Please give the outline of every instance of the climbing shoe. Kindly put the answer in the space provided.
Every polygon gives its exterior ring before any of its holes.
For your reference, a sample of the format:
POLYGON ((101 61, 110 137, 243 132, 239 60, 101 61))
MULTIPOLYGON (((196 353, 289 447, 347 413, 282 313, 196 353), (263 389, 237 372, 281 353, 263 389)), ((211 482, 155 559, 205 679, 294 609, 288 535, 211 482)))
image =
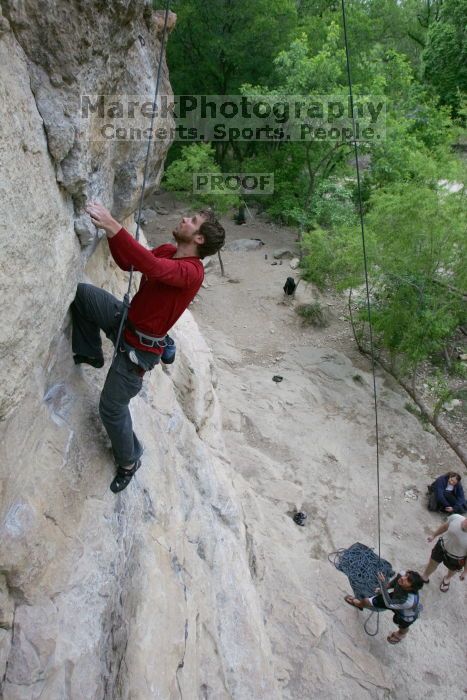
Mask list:
POLYGON ((129 484, 132 478, 141 465, 141 459, 138 459, 134 464, 132 468, 126 468, 118 466, 116 475, 110 485, 111 492, 117 493, 125 489, 129 484))
POLYGON ((96 368, 102 368, 104 364, 104 360, 103 357, 89 357, 79 354, 73 355, 74 363, 77 365, 85 363, 90 365, 96 368))
POLYGON ((305 522, 307 517, 306 513, 302 512, 297 512, 293 515, 293 519, 296 524, 300 526, 305 526, 305 522))

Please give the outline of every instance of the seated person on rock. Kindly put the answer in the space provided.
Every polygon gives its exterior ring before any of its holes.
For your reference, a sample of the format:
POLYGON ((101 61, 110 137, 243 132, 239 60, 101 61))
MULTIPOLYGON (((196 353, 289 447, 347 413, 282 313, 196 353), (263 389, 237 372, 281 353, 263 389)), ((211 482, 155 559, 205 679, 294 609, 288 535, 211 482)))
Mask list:
MULTIPOLYGON (((143 448, 133 430, 129 402, 142 389, 143 375, 162 360, 168 332, 195 297, 204 279, 204 270, 201 259, 218 251, 224 243, 225 232, 211 211, 205 210, 182 220, 173 232, 176 245, 168 244, 149 250, 139 243, 111 215, 101 204, 91 202, 86 209, 95 225, 106 232, 111 253, 118 266, 124 270, 134 269, 142 273, 139 289, 131 302, 119 346, 108 372, 100 398, 99 413, 111 442, 117 473, 109 488, 115 493, 126 488, 141 463, 143 448)), ((101 329, 115 345, 124 307, 123 302, 104 290, 89 284, 79 284, 71 309, 73 326, 72 335, 72 346, 75 364, 87 363, 99 369, 104 363, 101 336, 101 329)))
POLYGON ((461 483, 461 475, 451 471, 438 477, 431 486, 436 498, 437 506, 438 510, 451 514, 453 513, 462 514, 467 511, 467 505, 461 483))
POLYGON ((398 626, 398 630, 393 632, 387 637, 387 641, 392 644, 396 644, 403 640, 408 632, 409 628, 418 617, 420 610, 418 591, 423 587, 424 582, 420 574, 414 571, 401 571, 387 583, 383 574, 379 572, 378 577, 381 583, 381 587, 375 590, 376 596, 360 599, 350 595, 345 596, 345 602, 359 609, 382 610, 388 609, 394 611, 393 621, 398 626))

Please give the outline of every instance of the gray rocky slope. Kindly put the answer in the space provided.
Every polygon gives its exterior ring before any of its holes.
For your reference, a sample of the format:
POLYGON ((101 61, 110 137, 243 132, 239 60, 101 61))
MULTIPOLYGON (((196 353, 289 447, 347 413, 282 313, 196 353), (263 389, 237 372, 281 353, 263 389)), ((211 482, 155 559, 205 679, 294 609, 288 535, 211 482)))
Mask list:
MULTIPOLYGON (((260 465, 274 439, 266 424, 267 404, 256 426, 267 442, 261 455, 242 445, 232 461, 235 445, 225 445, 214 357, 188 311, 174 331, 181 351, 175 366, 155 369, 131 408, 145 447, 144 466, 127 491, 116 497, 107 489, 114 470, 108 444, 97 414, 98 395, 106 371, 74 368, 71 358, 68 308, 79 280, 87 279, 122 296, 126 282, 82 214, 86 198, 99 198, 127 223, 136 207, 143 173, 144 146, 137 142, 104 143, 84 137, 77 110, 81 94, 153 93, 162 18, 142 0, 74 1, 0 0, 0 158, 2 323, 0 341, 2 386, 0 436, 0 683, 4 700, 175 699, 373 698, 406 697, 389 659, 362 639, 357 646, 346 630, 348 615, 337 599, 345 589, 345 580, 328 566, 318 541, 312 558, 296 557, 290 545, 294 526, 285 514, 272 531, 267 523, 274 502, 298 505, 304 493, 290 481, 269 481, 266 508, 242 487, 242 475, 233 473, 237 463, 260 465)), ((150 164, 150 189, 158 184, 168 144, 158 144, 150 164)), ((254 414, 242 408, 248 430, 254 430, 254 414)), ((164 63, 162 92, 171 94, 167 68, 164 63)), ((231 420, 235 420, 238 395, 233 395, 231 420)), ((304 429, 295 421, 297 445, 304 429)), ((342 360, 342 372, 346 375, 353 370, 342 360)), ((420 696, 428 697, 426 685, 420 684, 420 696)), ((321 447, 310 455, 321 459, 321 447)), ((412 674, 409 687, 417 688, 412 674)))

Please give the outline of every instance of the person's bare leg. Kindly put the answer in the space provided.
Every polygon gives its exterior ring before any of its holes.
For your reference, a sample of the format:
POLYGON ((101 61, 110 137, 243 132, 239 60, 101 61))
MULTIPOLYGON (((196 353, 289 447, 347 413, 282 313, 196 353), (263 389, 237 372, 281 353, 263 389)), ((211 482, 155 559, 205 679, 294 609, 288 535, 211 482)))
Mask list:
POLYGON ((450 570, 448 570, 447 574, 443 577, 442 584, 441 582, 440 588, 442 592, 447 592, 449 589, 451 578, 455 575, 456 571, 450 570))
POLYGON ((361 609, 365 608, 369 608, 372 609, 373 607, 371 603, 369 598, 364 598, 362 599, 354 597, 350 595, 345 597, 346 602, 350 604, 360 608, 361 609))
POLYGON ((434 572, 437 568, 439 565, 439 563, 432 559, 430 559, 422 575, 423 579, 426 583, 429 578, 430 574, 434 572))
POLYGON ((408 633, 409 629, 410 628, 403 628, 399 627, 398 630, 395 631, 390 634, 387 639, 390 643, 397 643, 403 640, 408 633))

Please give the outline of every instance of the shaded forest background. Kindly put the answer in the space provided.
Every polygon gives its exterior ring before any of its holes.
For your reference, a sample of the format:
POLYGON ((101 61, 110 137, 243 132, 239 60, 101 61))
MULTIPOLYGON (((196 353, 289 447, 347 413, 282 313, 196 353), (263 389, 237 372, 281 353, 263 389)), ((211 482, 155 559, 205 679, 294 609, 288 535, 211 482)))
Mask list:
MULTIPOLYGON (((346 0, 346 10, 354 92, 361 100, 370 95, 384 95, 386 106, 386 138, 378 142, 359 143, 359 159, 375 340, 379 358, 398 377, 414 385, 422 363, 430 361, 433 396, 431 417, 436 419, 442 405, 455 396, 467 399, 467 366, 465 354, 467 284, 465 167, 467 100, 467 0, 346 0)), ((186 0, 170 3, 179 18, 168 45, 168 62, 175 94, 210 95, 338 95, 347 100, 348 90, 341 2, 321 0, 201 0, 186 0)), ((266 211, 273 220, 298 228, 302 249, 302 275, 322 289, 350 290, 349 306, 356 340, 363 352, 368 349, 368 327, 363 288, 363 267, 353 143, 325 141, 291 142, 229 141, 218 143, 175 143, 170 151, 164 186, 180 193, 194 204, 208 203, 223 211, 238 204, 238 197, 217 195, 195 196, 191 193, 192 172, 274 172, 274 195, 245 200, 266 211)))

